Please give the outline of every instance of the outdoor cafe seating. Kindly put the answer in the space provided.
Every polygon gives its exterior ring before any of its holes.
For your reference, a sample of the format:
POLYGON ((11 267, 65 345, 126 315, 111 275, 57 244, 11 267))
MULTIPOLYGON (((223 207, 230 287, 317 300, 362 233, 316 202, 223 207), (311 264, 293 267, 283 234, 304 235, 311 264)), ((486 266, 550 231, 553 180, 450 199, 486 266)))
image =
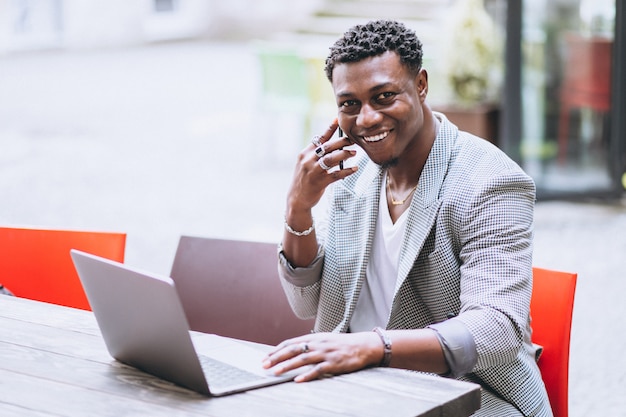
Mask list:
MULTIPOLYGON (((313 320, 300 320, 293 314, 282 291, 276 268, 276 245, 272 243, 187 236, 180 236, 171 272, 192 331, 212 333, 252 342, 273 345, 285 339, 310 332, 313 328, 313 320)), ((89 311, 89 306, 71 261, 69 251, 73 248, 123 262, 126 237, 125 233, 1 227, 0 232, 0 247, 4 253, 0 266, 0 282, 16 296, 89 311)), ((538 362, 555 416, 564 417, 568 416, 568 379, 570 336, 577 274, 534 267, 533 272, 534 283, 531 302, 532 340, 542 348, 538 362)))

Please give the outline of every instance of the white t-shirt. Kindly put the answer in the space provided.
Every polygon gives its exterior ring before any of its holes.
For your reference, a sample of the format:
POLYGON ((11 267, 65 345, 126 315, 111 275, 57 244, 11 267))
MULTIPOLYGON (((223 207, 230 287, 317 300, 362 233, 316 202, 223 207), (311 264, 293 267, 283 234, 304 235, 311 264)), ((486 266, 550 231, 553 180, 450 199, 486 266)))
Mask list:
POLYGON ((366 270, 366 280, 363 285, 350 325, 350 332, 370 331, 377 326, 385 328, 387 324, 396 287, 400 251, 402 247, 406 227, 408 208, 396 222, 392 222, 387 203, 386 192, 387 177, 385 176, 381 188, 378 216, 373 242, 371 255, 366 270))

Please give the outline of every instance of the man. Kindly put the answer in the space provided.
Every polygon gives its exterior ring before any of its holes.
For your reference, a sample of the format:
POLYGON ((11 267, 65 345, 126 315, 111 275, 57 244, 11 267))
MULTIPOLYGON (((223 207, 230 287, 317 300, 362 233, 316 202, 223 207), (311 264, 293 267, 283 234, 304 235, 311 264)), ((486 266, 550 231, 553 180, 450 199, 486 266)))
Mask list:
POLYGON ((427 104, 428 76, 422 65, 422 47, 414 32, 394 21, 377 21, 352 28, 332 46, 325 68, 338 104, 338 121, 300 153, 287 199, 284 238, 280 249, 279 270, 285 291, 296 314, 301 318, 316 317, 315 333, 282 342, 267 358, 264 365, 279 373, 305 365, 313 365, 295 380, 308 381, 329 374, 352 372, 370 366, 388 366, 430 372, 479 383, 483 388, 480 416, 552 416, 530 340, 529 306, 532 282, 532 228, 535 191, 534 183, 513 161, 488 142, 459 130, 442 115, 431 111, 427 104), (317 234, 311 211, 332 183, 332 191, 326 229, 317 234), (348 145, 358 144, 365 154, 354 167, 345 168, 342 162, 357 155, 348 145), (346 136, 332 138, 339 125, 346 136))

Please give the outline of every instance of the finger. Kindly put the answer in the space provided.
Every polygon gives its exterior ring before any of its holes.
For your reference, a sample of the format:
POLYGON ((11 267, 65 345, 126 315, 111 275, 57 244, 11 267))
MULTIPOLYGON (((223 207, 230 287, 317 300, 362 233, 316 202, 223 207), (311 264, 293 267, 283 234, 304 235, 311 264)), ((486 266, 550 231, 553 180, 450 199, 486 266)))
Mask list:
POLYGON ((341 150, 335 151, 332 153, 328 153, 322 157, 318 158, 318 165, 324 170, 330 174, 338 171, 333 169, 333 168, 337 167, 341 170, 345 170, 349 173, 354 171, 350 168, 345 169, 342 165, 345 160, 350 158, 356 155, 356 150, 352 149, 343 149, 341 150))
POLYGON ((322 143, 321 145, 314 150, 315 153, 318 158, 322 158, 326 153, 327 151, 326 149, 326 145, 322 143))
POLYGON ((345 175, 351 175, 349 174, 356 172, 356 167, 353 167, 349 168, 345 165, 346 161, 354 157, 357 153, 357 151, 353 149, 342 149, 341 152, 341 159, 339 163, 339 171, 349 171, 345 173, 347 174, 345 175))
POLYGON ((358 167, 354 166, 356 167, 349 167, 342 169, 333 170, 333 171, 328 173, 328 177, 331 179, 330 183, 340 180, 344 179, 358 171, 358 167))
POLYGON ((331 170, 334 166, 334 164, 330 161, 334 158, 328 157, 323 157, 318 159, 318 166, 323 170, 327 172, 331 170))
POLYGON ((323 154, 328 154, 334 151, 343 149, 353 144, 347 136, 342 136, 342 137, 331 139, 324 143, 314 150, 318 157, 320 157, 319 148, 323 148, 323 154))
POLYGON ((294 382, 306 382, 318 379, 328 374, 325 370, 325 362, 321 362, 312 367, 307 371, 295 377, 294 382))
POLYGON ((304 342, 287 344, 284 342, 277 346, 277 349, 269 353, 263 361, 263 365, 266 369, 270 368, 304 353, 307 353, 310 349, 309 344, 304 342))
MULTIPOLYGON (((320 144, 326 143, 327 142, 331 139, 338 127, 338 121, 336 117, 324 133, 318 137, 320 144)), ((319 147, 314 144, 312 146, 315 148, 319 147)))
POLYGON ((274 349, 269 353, 270 355, 275 353, 289 346, 290 346, 307 342, 308 339, 304 336, 298 336, 298 337, 287 339, 283 341, 274 347, 274 349))
POLYGON ((312 149, 317 159, 336 150, 342 149, 353 144, 349 137, 344 135, 337 138, 331 138, 338 126, 335 120, 326 133, 331 135, 327 140, 326 135, 315 135, 307 146, 303 151, 308 152, 312 149))
POLYGON ((269 369, 276 375, 280 375, 294 370, 303 369, 309 369, 309 365, 313 365, 323 360, 320 352, 309 352, 307 353, 302 353, 290 359, 278 363, 274 366, 269 369))
POLYGON ((326 131, 322 136, 322 142, 326 142, 332 138, 338 127, 338 120, 336 117, 331 123, 326 131))

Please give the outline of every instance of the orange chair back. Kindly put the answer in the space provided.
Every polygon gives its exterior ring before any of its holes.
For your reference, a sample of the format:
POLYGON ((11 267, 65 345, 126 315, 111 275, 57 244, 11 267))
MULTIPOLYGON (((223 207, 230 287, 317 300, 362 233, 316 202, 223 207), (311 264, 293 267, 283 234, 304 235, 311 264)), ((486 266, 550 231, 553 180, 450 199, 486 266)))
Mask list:
POLYGON ((539 359, 538 363, 551 405, 555 417, 568 417, 568 382, 570 335, 577 274, 550 270, 539 268, 533 268, 533 287, 530 307, 532 322, 532 341, 537 344, 543 346, 543 351, 539 359))
POLYGON ((0 283, 10 290, 15 296, 88 310, 90 307, 70 257, 70 249, 74 248, 97 255, 121 262, 124 260, 126 233, 79 231, 0 227, 0 283))

